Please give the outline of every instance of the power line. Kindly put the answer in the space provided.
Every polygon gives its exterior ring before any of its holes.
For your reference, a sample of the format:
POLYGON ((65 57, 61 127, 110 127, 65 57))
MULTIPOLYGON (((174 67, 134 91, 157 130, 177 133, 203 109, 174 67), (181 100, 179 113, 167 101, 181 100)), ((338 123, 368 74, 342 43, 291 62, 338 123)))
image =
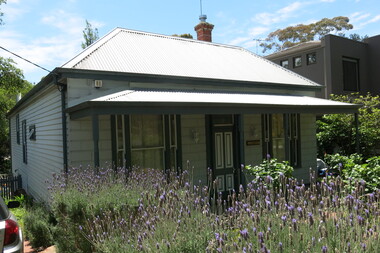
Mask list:
POLYGON ((8 52, 17 57, 35 66, 48 72, 51 73, 51 71, 41 66, 26 59, 18 55, 17 54, 10 51, 1 46, 0 45, 0 49, 4 49, 3 50, 8 52))

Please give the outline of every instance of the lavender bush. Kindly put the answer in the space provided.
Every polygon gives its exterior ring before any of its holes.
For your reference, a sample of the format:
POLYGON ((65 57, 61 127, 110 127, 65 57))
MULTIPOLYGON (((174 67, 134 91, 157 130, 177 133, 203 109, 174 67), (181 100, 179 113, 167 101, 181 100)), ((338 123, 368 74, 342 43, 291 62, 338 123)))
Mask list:
POLYGON ((85 241, 69 240, 64 243, 72 242, 70 248, 58 245, 60 252, 380 252, 379 225, 380 219, 379 190, 366 195, 364 182, 356 182, 353 191, 347 192, 342 178, 327 178, 318 183, 312 174, 310 186, 300 185, 293 179, 280 175, 278 179, 280 187, 271 187, 272 177, 250 182, 245 189, 241 186, 238 192, 232 192, 225 201, 221 198, 222 194, 216 193, 217 199, 208 187, 193 186, 187 181, 188 175, 165 174, 159 171, 151 170, 114 171, 110 170, 101 170, 98 174, 89 169, 77 169, 68 174, 57 177, 52 192, 52 204, 59 216, 58 224, 73 232, 85 241), (81 248, 80 244, 86 242, 88 248, 81 248))

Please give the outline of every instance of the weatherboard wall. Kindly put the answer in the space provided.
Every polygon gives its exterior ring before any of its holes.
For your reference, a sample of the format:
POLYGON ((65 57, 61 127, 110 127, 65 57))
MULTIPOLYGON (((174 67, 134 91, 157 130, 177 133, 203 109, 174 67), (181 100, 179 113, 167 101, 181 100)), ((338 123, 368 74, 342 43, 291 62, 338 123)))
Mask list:
MULTIPOLYGON (((68 124, 68 153, 69 165, 74 167, 83 166, 94 166, 94 145, 92 133, 92 121, 90 117, 86 117, 81 119, 75 120, 70 120, 68 124)), ((100 115, 99 118, 99 143, 100 167, 106 167, 112 163, 111 131, 111 124, 110 115, 100 115)))
POLYGON ((61 108, 61 95, 55 86, 41 92, 37 99, 32 99, 11 116, 11 134, 12 156, 12 171, 16 174, 21 174, 23 182, 23 188, 36 199, 47 200, 48 194, 46 180, 51 180, 53 173, 60 173, 63 169, 63 152, 61 108), (26 128, 28 133, 30 125, 35 125, 36 133, 36 140, 27 139, 27 163, 23 163, 22 124, 22 120, 26 120, 26 128), (16 129, 16 115, 19 115, 20 127, 20 144, 17 144, 16 129))

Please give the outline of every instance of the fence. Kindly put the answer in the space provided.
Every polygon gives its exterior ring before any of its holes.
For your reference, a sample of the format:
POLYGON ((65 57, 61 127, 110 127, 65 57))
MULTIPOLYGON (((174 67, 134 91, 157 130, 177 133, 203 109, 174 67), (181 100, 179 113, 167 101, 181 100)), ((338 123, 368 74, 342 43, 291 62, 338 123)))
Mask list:
POLYGON ((22 182, 21 175, 16 176, 6 175, 0 175, 0 194, 3 198, 4 199, 8 199, 12 198, 15 191, 21 188, 22 188, 22 182))

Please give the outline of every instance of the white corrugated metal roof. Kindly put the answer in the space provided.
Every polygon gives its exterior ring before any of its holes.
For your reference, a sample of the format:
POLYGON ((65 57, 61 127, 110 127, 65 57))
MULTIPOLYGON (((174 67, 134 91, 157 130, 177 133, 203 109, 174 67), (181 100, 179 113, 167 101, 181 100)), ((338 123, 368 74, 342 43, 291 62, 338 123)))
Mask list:
POLYGON ((259 105, 264 105, 279 106, 283 105, 290 106, 337 106, 350 108, 354 108, 356 105, 312 97, 304 96, 277 95, 255 94, 244 94, 222 93, 198 92, 170 91, 153 91, 131 90, 126 90, 90 100, 93 102, 147 102, 186 103, 206 103, 210 104, 213 103, 236 104, 259 105))
POLYGON ((187 39, 117 28, 96 42, 77 56, 61 67, 66 68, 120 72, 157 75, 215 79, 264 83, 271 83, 316 86, 320 85, 281 67, 243 48, 187 39))

